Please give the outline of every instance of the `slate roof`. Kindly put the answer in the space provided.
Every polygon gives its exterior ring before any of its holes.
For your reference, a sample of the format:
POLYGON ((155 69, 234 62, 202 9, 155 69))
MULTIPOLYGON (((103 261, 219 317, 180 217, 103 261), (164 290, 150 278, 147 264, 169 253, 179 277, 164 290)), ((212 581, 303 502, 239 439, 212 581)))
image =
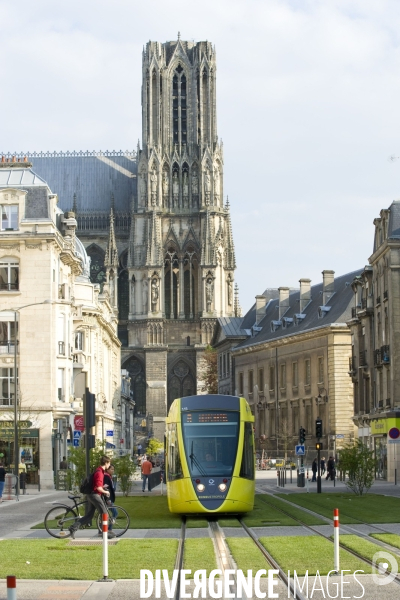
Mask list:
MULTIPOLYGON (((243 319, 242 328, 245 329, 250 329, 255 324, 256 318, 256 304, 254 304, 246 314, 243 319)), ((279 293, 278 289, 272 288, 267 288, 262 294, 267 300, 267 305, 270 300, 279 298, 279 293)))
POLYGON ((36 174, 32 169, 24 167, 19 168, 0 168, 0 187, 18 187, 47 186, 47 182, 41 177, 36 174))
POLYGON ((389 209, 390 211, 388 227, 388 239, 400 239, 400 201, 393 201, 389 209))
MULTIPOLYGON (((351 308, 354 302, 354 294, 350 284, 354 278, 362 273, 362 269, 334 278, 334 293, 326 304, 331 308, 329 312, 324 313, 323 317, 319 318, 318 309, 322 304, 322 282, 311 287, 311 301, 303 311, 306 317, 295 325, 294 321, 286 326, 280 325, 275 331, 271 330, 271 321, 278 321, 278 315, 279 299, 274 299, 266 305, 264 318, 257 324, 261 331, 243 341, 236 346, 235 350, 257 344, 299 334, 309 330, 328 326, 335 323, 340 323, 344 324, 351 319, 351 308)), ((289 294, 289 309, 282 317, 293 319, 300 311, 299 304, 301 291, 297 290, 289 294)), ((255 323, 255 307, 251 308, 244 319, 241 328, 250 329, 255 323)))
POLYGON ((218 321, 225 336, 227 338, 231 337, 244 336, 246 335, 245 331, 243 330, 241 326, 244 317, 219 317, 218 321))
POLYGON ((41 178, 47 182, 51 190, 58 195, 60 208, 64 211, 72 210, 74 197, 76 193, 77 212, 92 211, 98 212, 103 211, 109 213, 111 204, 111 195, 114 194, 114 211, 119 212, 130 212, 132 199, 136 191, 136 177, 137 169, 136 156, 134 152, 99 152, 41 153, 24 154, 32 164, 35 172, 41 178))

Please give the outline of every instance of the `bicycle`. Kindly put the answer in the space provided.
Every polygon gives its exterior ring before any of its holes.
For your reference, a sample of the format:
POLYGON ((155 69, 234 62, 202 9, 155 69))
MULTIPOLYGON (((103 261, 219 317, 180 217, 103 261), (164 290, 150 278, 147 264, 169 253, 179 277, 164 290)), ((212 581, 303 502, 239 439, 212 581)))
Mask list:
MULTIPOLYGON (((48 533, 52 536, 58 539, 63 539, 71 536, 69 529, 77 520, 86 514, 88 503, 87 501, 76 502, 82 497, 78 495, 76 496, 68 496, 68 498, 74 502, 73 506, 58 504, 52 507, 45 516, 44 521, 44 525, 48 533)), ((111 506, 107 506, 108 517, 108 521, 112 526, 112 530, 116 537, 120 537, 129 529, 130 518, 126 510, 120 506, 115 505, 111 506)), ((102 532, 102 515, 96 511, 93 518, 96 523, 98 531, 102 532)))

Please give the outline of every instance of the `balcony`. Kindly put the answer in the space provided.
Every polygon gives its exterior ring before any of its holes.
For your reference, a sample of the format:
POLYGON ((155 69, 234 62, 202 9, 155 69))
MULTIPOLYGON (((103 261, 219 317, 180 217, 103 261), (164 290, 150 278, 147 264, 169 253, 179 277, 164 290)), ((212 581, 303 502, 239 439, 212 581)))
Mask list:
MULTIPOLYGON (((15 350, 15 343, 12 339, 7 341, 0 341, 0 354, 14 354, 15 350)), ((17 353, 18 351, 18 340, 17 342, 17 353)))
POLYGON ((7 398, 0 398, 0 406, 14 406, 14 399, 12 394, 11 396, 7 398))
POLYGON ((389 365, 390 363, 390 347, 389 345, 385 345, 381 347, 380 352, 381 350, 381 355, 382 363, 385 365, 389 365))

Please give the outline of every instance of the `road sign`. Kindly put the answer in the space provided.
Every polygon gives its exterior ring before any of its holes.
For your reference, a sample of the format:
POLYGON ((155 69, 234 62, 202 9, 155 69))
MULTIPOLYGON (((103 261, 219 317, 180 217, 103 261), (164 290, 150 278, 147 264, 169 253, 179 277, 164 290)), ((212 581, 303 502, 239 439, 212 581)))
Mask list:
POLYGON ((299 467, 299 474, 304 474, 305 472, 305 468, 303 467, 299 467))
POLYGON ((395 440, 399 439, 400 437, 400 432, 399 428, 395 427, 393 427, 389 430, 388 434, 390 439, 395 440))
POLYGON ((344 434, 336 434, 336 439, 342 439, 344 438, 344 434))
POLYGON ((295 448, 295 452, 296 456, 304 456, 305 454, 305 446, 303 445, 296 445, 295 448))
POLYGON ((82 431, 74 431, 73 434, 74 441, 76 438, 79 442, 79 440, 82 434, 82 431))
POLYGON ((74 430, 78 430, 82 431, 85 429, 84 424, 84 419, 82 415, 75 415, 74 420, 74 430))
POLYGON ((114 430, 107 430, 106 432, 106 436, 108 436, 112 437, 114 432, 112 431, 114 430))
POLYGON ((73 446, 75 447, 79 447, 80 440, 78 439, 80 438, 74 438, 73 441, 73 446))

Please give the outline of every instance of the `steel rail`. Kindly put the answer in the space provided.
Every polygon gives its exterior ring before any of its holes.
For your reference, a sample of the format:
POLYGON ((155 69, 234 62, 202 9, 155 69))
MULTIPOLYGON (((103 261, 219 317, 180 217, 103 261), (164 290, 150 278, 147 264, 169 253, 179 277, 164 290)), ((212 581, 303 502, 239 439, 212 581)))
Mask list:
POLYGON ((178 575, 175 593, 175 600, 180 600, 181 575, 181 571, 183 566, 184 548, 185 544, 186 526, 186 517, 182 517, 181 528, 181 533, 178 545, 178 549, 176 557, 174 569, 178 571, 178 575))

